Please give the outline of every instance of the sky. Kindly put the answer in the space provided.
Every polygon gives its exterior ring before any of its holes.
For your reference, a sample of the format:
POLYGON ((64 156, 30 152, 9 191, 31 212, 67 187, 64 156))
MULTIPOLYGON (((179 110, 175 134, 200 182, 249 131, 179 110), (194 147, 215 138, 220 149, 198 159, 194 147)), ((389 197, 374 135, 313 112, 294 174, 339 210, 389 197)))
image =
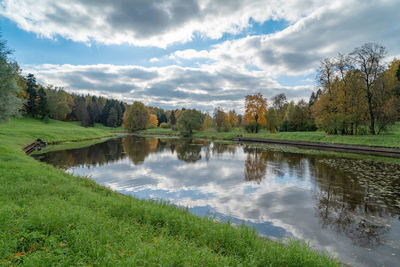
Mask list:
POLYGON ((69 92, 100 95, 119 99, 127 102, 140 101, 147 105, 165 108, 194 108, 211 112, 216 107, 244 112, 244 96, 260 92, 268 99, 279 93, 285 93, 289 100, 307 99, 316 87, 316 70, 321 60, 328 57, 335 57, 339 53, 348 53, 367 42, 379 43, 387 48, 387 63, 394 57, 400 58, 400 0, 361 1, 351 0, 325 1, 319 0, 113 0, 0 0, 0 29, 2 37, 14 52, 12 58, 19 63, 25 74, 33 73, 41 84, 63 87, 69 92))

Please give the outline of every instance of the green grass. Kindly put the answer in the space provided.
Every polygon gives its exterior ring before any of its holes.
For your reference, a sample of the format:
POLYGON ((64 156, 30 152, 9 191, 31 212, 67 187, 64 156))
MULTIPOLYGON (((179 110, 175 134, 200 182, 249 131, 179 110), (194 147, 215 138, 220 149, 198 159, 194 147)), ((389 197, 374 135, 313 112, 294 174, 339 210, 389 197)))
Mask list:
POLYGON ((63 122, 54 120, 50 120, 49 123, 45 123, 39 120, 28 118, 12 119, 9 123, 4 124, 0 124, 0 145, 9 145, 20 148, 39 138, 41 138, 49 143, 49 144, 57 142, 74 141, 84 140, 107 137, 113 135, 114 129, 102 126, 90 127, 81 127, 77 122, 63 122))
POLYGON ((141 200, 119 194, 97 184, 90 179, 73 176, 51 166, 34 160, 21 151, 21 146, 38 137, 53 142, 105 137, 111 134, 110 129, 84 128, 72 123, 64 123, 52 121, 48 124, 30 119, 19 119, 0 126, 0 265, 43 266, 153 266, 157 265, 172 266, 338 266, 337 261, 326 255, 315 252, 302 242, 291 241, 287 244, 266 240, 247 227, 237 227, 192 215, 186 210, 164 203, 141 200))
MULTIPOLYGON (((262 130, 256 134, 247 133, 243 129, 239 128, 232 129, 228 132, 218 132, 214 129, 210 129, 203 131, 198 131, 194 132, 193 137, 198 138, 205 138, 225 140, 231 140, 238 135, 242 135, 243 137, 279 140, 302 141, 340 144, 359 145, 394 147, 400 147, 400 123, 398 123, 391 127, 388 131, 378 135, 359 135, 355 136, 345 135, 346 136, 338 135, 329 135, 322 131, 308 132, 285 132, 271 133, 265 130, 262 130)), ((175 135, 179 135, 179 132, 168 129, 158 129, 151 129, 139 132, 140 134, 175 135)))

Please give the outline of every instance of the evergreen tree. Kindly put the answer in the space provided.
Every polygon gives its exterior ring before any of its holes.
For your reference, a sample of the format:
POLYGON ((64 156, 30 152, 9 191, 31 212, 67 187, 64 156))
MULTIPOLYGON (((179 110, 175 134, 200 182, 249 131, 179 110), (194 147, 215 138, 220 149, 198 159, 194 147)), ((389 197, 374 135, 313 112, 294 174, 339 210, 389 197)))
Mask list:
POLYGON ((169 119, 169 124, 170 122, 171 126, 174 126, 176 123, 175 111, 172 111, 169 119))
POLYGON ((162 123, 167 123, 168 119, 167 121, 167 117, 165 113, 163 113, 159 116, 161 117, 157 117, 158 119, 158 124, 160 125, 162 123))
POLYGON ((37 93, 36 86, 37 88, 36 80, 35 76, 33 74, 29 73, 26 78, 27 80, 27 86, 26 90, 28 95, 28 99, 25 105, 26 110, 27 114, 33 117, 37 114, 37 109, 36 105, 37 97, 37 93))
POLYGON ((118 125, 116 126, 121 126, 123 122, 123 117, 126 110, 126 108, 123 102, 120 102, 119 104, 120 108, 120 112, 118 114, 118 125))
POLYGON ((110 99, 107 99, 104 107, 102 111, 102 116, 101 114, 102 120, 103 125, 107 126, 107 121, 111 107, 112 107, 112 103, 110 99))
POLYGON ((80 120, 80 124, 85 127, 90 126, 89 117, 89 116, 85 100, 85 98, 81 96, 78 96, 74 101, 74 107, 73 111, 74 115, 79 122, 80 120))
MULTIPOLYGON (((113 107, 116 111, 117 117, 117 126, 120 126, 122 124, 123 120, 123 113, 121 105, 119 101, 115 100, 113 100, 113 107)), ((114 127, 115 126, 109 125, 110 127, 114 127)), ((111 110, 110 108, 110 113, 111 113, 112 108, 111 110)), ((108 115, 110 116, 110 114, 108 115)))
POLYGON ((114 127, 114 128, 118 126, 118 113, 117 111, 113 106, 110 110, 108 119, 107 120, 107 125, 110 127, 114 127))
POLYGON ((38 91, 38 95, 39 99, 37 105, 37 111, 39 116, 43 119, 49 116, 49 110, 46 93, 42 87, 40 87, 40 89, 38 91))

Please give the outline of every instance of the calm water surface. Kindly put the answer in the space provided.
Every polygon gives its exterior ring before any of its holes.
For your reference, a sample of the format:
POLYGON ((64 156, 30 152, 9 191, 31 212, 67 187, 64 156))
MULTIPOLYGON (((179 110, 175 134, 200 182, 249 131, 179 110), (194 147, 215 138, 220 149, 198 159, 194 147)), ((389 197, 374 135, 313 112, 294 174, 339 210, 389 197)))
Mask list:
POLYGON ((357 266, 400 266, 400 165, 361 160, 283 152, 276 149, 255 147, 249 144, 223 144, 204 141, 196 141, 169 139, 147 139, 129 136, 123 138, 109 140, 103 143, 80 149, 52 152, 34 156, 39 159, 65 169, 71 173, 88 176, 100 184, 122 193, 140 198, 166 200, 174 204, 187 207, 193 213, 239 224, 244 223, 255 228, 257 232, 270 238, 277 239, 292 237, 310 242, 312 247, 322 250, 326 250, 339 257, 341 261, 357 266))

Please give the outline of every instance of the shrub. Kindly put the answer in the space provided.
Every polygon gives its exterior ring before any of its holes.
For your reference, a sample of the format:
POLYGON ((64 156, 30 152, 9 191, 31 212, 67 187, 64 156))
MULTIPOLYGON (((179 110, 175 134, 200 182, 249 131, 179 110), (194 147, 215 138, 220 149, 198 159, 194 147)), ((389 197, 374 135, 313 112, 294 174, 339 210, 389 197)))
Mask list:
POLYGON ((159 127, 161 128, 165 128, 163 129, 168 128, 169 128, 169 124, 164 122, 162 123, 161 123, 159 127))
POLYGON ((247 132, 252 133, 257 133, 259 130, 261 125, 260 124, 255 122, 256 121, 252 121, 248 123, 247 122, 244 127, 247 132))

